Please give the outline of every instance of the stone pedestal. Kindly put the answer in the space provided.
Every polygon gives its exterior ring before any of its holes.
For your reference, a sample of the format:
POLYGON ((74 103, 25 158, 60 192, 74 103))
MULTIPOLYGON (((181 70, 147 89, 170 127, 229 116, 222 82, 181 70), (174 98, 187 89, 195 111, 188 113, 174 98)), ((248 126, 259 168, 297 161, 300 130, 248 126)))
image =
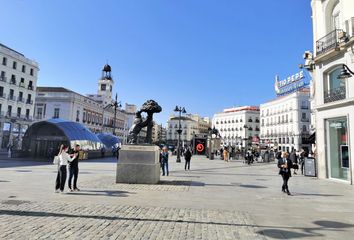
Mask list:
POLYGON ((147 184, 155 184, 159 182, 160 178, 159 148, 158 146, 140 145, 123 145, 119 153, 119 159, 117 163, 116 183, 124 183, 147 184))

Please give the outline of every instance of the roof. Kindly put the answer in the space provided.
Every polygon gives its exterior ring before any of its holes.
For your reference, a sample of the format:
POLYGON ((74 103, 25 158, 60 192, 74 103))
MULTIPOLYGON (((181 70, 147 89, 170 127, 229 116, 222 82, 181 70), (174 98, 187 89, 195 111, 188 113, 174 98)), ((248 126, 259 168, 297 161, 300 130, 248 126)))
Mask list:
POLYGON ((38 92, 72 92, 71 90, 61 87, 38 87, 36 88, 38 92))
POLYGON ((79 123, 75 122, 73 122, 58 118, 52 119, 51 119, 33 124, 32 126, 38 124, 43 123, 43 122, 51 124, 57 127, 61 130, 63 131, 63 132, 70 141, 79 140, 84 140, 96 142, 101 142, 101 140, 87 128, 83 125, 79 123))
POLYGON ((7 46, 0 43, 0 46, 5 48, 18 54, 24 57, 24 54, 21 53, 15 50, 8 47, 7 46))
POLYGON ((121 141, 118 137, 112 134, 108 133, 99 133, 101 134, 96 134, 96 135, 102 142, 106 147, 107 148, 112 148, 112 147, 117 145, 122 142, 121 141))
POLYGON ((310 91, 311 90, 307 87, 305 87, 297 91, 291 93, 278 96, 277 97, 262 104, 261 105, 277 101, 284 98, 288 97, 294 94, 296 94, 300 92, 301 93, 309 93, 310 91))
POLYGON ((173 117, 168 120, 179 120, 180 119, 182 121, 195 121, 193 119, 186 117, 180 116, 182 117, 173 117))

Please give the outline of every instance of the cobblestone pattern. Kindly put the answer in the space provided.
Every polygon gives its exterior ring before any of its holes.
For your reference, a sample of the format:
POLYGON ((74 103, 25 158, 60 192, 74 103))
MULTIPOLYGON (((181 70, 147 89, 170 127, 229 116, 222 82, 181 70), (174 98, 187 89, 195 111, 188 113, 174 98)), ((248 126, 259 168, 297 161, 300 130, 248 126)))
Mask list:
POLYGON ((253 224, 249 215, 244 212, 212 210, 205 210, 150 207, 99 205, 100 204, 71 205, 63 203, 43 202, 30 202, 13 200, 0 203, 0 239, 158 239, 220 239, 224 240, 233 239, 265 239, 263 236, 256 233, 258 229, 253 224))
POLYGON ((189 190, 191 183, 190 179, 185 178, 181 179, 167 178, 163 178, 159 184, 125 184, 115 183, 115 178, 107 176, 102 176, 102 177, 87 181, 79 182, 80 187, 83 188, 105 189, 109 189, 125 191, 165 191, 184 192, 189 190))

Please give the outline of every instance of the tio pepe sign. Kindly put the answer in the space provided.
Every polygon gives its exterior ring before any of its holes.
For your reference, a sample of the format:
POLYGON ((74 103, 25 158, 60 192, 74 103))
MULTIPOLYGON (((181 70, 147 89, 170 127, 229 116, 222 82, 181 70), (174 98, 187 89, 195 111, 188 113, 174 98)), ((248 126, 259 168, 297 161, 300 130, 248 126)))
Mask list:
POLYGON ((274 88, 275 86, 275 91, 277 95, 285 95, 289 93, 297 91, 303 88, 309 84, 305 82, 305 78, 304 73, 305 72, 301 71, 300 72, 288 77, 288 78, 285 79, 280 81, 279 78, 279 76, 276 76, 275 83, 274 88))

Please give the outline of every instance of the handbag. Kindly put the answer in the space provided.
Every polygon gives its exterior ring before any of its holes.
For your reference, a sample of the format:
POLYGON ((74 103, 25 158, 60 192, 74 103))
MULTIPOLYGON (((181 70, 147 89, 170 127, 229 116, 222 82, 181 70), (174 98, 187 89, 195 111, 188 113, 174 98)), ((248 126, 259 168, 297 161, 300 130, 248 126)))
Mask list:
POLYGON ((58 165, 60 160, 59 157, 60 156, 55 156, 53 162, 54 165, 58 165))

